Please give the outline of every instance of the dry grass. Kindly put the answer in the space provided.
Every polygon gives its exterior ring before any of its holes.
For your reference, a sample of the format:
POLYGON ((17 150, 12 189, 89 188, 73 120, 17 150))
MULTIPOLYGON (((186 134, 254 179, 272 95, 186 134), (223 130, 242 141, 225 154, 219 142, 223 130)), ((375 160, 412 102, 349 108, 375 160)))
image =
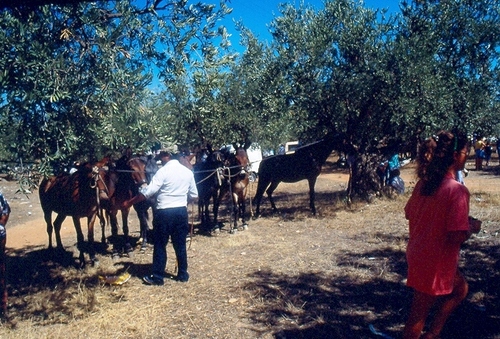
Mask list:
MULTIPOLYGON (((409 194, 393 199, 376 199, 372 204, 358 202, 348 207, 343 203, 342 182, 335 182, 320 176, 317 186, 318 217, 311 217, 308 210, 307 182, 280 186, 276 192, 277 202, 282 214, 278 216, 269 215, 269 205, 263 205, 263 217, 251 221, 249 230, 231 234, 224 229, 218 237, 195 235, 188 251, 191 279, 187 284, 168 281, 164 287, 144 286, 139 278, 149 272, 152 250, 113 262, 110 257, 110 249, 99 247, 100 268, 75 269, 76 248, 66 240, 66 253, 51 253, 42 245, 9 251, 8 272, 10 320, 0 325, 0 338, 283 338, 374 338, 369 325, 395 338, 399 337, 411 296, 404 284, 406 272, 405 253, 407 226, 402 211, 409 194), (118 274, 126 270, 132 274, 132 278, 122 286, 102 285, 97 275, 118 274)), ((498 193, 474 191, 471 200, 471 214, 483 220, 483 231, 464 245, 462 265, 471 287, 469 297, 453 316, 443 334, 443 338, 500 338, 499 286, 500 282, 499 263, 500 197, 498 193)), ((167 272, 175 273, 174 260, 169 260, 167 272)), ((488 182, 498 184, 496 173, 492 172, 488 182)), ((472 172, 467 181, 482 180, 472 172)), ((169 244, 169 258, 174 259, 173 249, 169 244)), ((227 211, 221 217, 228 219, 227 211)), ((133 220, 132 231, 137 228, 133 220)))

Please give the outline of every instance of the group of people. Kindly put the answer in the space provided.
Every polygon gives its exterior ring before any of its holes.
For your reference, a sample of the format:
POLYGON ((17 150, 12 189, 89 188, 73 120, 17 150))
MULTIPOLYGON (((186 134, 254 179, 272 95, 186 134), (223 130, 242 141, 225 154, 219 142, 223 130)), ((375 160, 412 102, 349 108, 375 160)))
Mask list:
MULTIPOLYGON (((476 172, 483 169, 483 163, 484 161, 487 168, 490 164, 491 158, 493 151, 493 147, 492 143, 489 139, 482 137, 478 137, 474 143, 475 167, 476 172)), ((496 148, 497 154, 500 154, 500 141, 497 141, 496 148)), ((500 162, 500 157, 499 160, 500 162)))
POLYGON ((397 151, 397 147, 394 143, 390 143, 387 147, 386 155, 386 159, 380 163, 376 171, 380 179, 381 187, 388 186, 393 187, 398 194, 403 194, 405 189, 404 182, 400 175, 400 170, 401 164, 399 158, 399 154, 397 151))
MULTIPOLYGON (((419 179, 404 209, 405 215, 409 222, 409 239, 406 252, 408 267, 407 285, 413 289, 414 293, 410 312, 404 328, 403 339, 422 338, 429 339, 438 338, 448 318, 466 296, 468 291, 468 284, 458 269, 460 247, 472 234, 479 232, 482 222, 469 216, 469 201, 470 195, 467 187, 457 180, 457 173, 464 169, 468 153, 468 141, 465 136, 457 132, 440 131, 438 134, 426 140, 420 149, 418 160, 417 175, 419 179), (423 333, 430 311, 433 306, 437 306, 437 310, 427 330, 423 333)), ((177 275, 170 277, 178 281, 185 282, 189 281, 186 241, 189 230, 187 206, 188 200, 196 198, 198 194, 193 172, 181 164, 172 150, 162 149, 155 158, 163 163, 148 185, 137 195, 124 203, 124 207, 129 207, 136 203, 154 196, 156 200, 153 219, 154 243, 152 273, 143 277, 143 282, 148 285, 164 285, 167 260, 166 245, 171 238, 176 255, 178 271, 177 275)), ((5 261, 4 257, 6 233, 5 228, 11 210, 6 200, 0 192, 0 286, 2 294, 0 313, 6 314, 5 261)), ((396 159, 388 159, 388 169, 391 165, 396 159)))

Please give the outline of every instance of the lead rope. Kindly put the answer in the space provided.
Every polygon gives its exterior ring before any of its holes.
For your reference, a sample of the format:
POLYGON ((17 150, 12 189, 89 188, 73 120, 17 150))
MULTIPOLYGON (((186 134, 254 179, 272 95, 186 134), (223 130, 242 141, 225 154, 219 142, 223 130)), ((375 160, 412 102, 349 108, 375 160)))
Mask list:
POLYGON ((249 197, 249 201, 251 216, 252 220, 254 218, 254 214, 252 202, 252 188, 255 183, 256 182, 252 181, 249 184, 249 190, 248 188, 249 197))
POLYGON ((231 230, 235 230, 232 227, 233 224, 235 224, 235 215, 234 211, 235 207, 234 199, 232 190, 232 186, 231 179, 232 179, 231 174, 231 167, 227 167, 228 173, 228 178, 227 183, 229 187, 228 192, 229 190, 230 199, 231 203, 230 220, 231 230))
POLYGON ((192 241, 194 234, 194 203, 192 202, 190 203, 191 207, 191 219, 190 236, 188 250, 190 250, 192 242, 192 241))
MULTIPOLYGON (((93 190, 95 188, 96 193, 97 211, 97 215, 99 218, 101 226, 102 228, 104 225, 104 218, 102 210, 100 204, 99 189, 97 183, 99 179, 99 168, 95 165, 92 170, 93 178, 93 184, 92 181, 90 186, 93 190)), ((107 188, 104 182, 103 183, 106 188, 107 188)))

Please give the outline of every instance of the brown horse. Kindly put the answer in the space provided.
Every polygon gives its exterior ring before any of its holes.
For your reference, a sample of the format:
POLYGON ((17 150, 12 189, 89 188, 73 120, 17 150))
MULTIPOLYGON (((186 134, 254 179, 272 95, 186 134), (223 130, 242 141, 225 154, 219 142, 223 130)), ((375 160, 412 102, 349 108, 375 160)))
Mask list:
POLYGON ((88 229, 88 252, 93 265, 98 264, 98 260, 95 255, 95 250, 93 245, 94 239, 94 225, 95 219, 100 209, 101 200, 107 200, 113 194, 107 166, 109 159, 106 158, 93 165, 89 164, 81 165, 76 172, 70 175, 66 174, 45 178, 41 183, 39 189, 40 201, 47 227, 47 231, 49 238, 49 248, 52 248, 52 233, 55 229, 57 248, 63 249, 60 233, 61 227, 63 222, 67 216, 72 216, 77 235, 77 245, 80 252, 80 267, 85 267, 84 252, 84 238, 81 227, 80 218, 86 217, 88 229), (52 223, 52 212, 58 213, 54 223, 52 223))
MULTIPOLYGON (((214 211, 217 211, 221 201, 229 194, 231 198, 232 208, 232 220, 233 224, 231 229, 231 233, 235 232, 238 228, 238 220, 241 218, 243 229, 247 229, 248 225, 245 220, 246 206, 246 199, 247 189, 249 182, 249 178, 250 162, 246 150, 242 148, 238 148, 235 154, 228 154, 226 158, 225 165, 223 171, 225 182, 222 186, 220 192, 214 211)), ((217 212, 214 212, 215 222, 217 219, 217 212)))
MULTIPOLYGON (((133 251, 133 247, 130 242, 128 222, 129 208, 123 208, 123 202, 132 198, 135 191, 135 180, 143 181, 137 177, 137 173, 129 166, 129 162, 131 155, 129 151, 116 161, 115 166, 109 169, 110 184, 114 189, 114 194, 107 200, 102 202, 102 206, 105 210, 111 226, 111 242, 113 246, 113 258, 118 257, 122 251, 130 257, 133 251), (117 215, 119 210, 121 212, 123 239, 118 236, 118 222, 117 215)), ((103 228, 103 243, 105 240, 104 226, 103 228)))
MULTIPOLYGON (((127 165, 131 170, 132 179, 134 184, 132 190, 132 195, 134 196, 138 194, 141 187, 143 186, 147 186, 158 169, 158 165, 152 156, 137 156, 127 160, 127 165)), ((149 209, 154 206, 154 199, 148 199, 134 205, 134 208, 138 217, 140 226, 140 230, 141 252, 144 252, 147 246, 150 231, 149 222, 149 209)))
POLYGON ((308 180, 309 187, 310 207, 313 214, 316 214, 315 203, 315 193, 314 189, 316 181, 327 158, 336 147, 341 145, 342 140, 337 135, 327 134, 322 140, 303 147, 298 148, 293 154, 286 154, 273 156, 263 159, 259 166, 257 191, 254 199, 256 207, 256 216, 260 216, 260 205, 263 194, 267 192, 273 211, 277 211, 272 195, 280 182, 284 182, 291 183, 306 179, 308 180))

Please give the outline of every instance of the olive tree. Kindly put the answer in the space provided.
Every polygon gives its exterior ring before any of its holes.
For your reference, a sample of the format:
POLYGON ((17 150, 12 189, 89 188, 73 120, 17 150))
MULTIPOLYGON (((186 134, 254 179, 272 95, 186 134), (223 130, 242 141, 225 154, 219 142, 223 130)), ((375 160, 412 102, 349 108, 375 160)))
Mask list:
POLYGON ((498 109, 499 71, 498 58, 500 50, 500 6, 497 1, 482 0, 480 1, 420 1, 402 4, 403 20, 398 34, 398 49, 395 54, 399 59, 398 63, 411 66, 401 68, 402 88, 401 102, 403 123, 405 124, 407 134, 413 132, 428 134, 438 128, 457 128, 470 133, 478 131, 482 133, 493 133, 498 125, 498 109))
MULTIPOLYGON (((126 146, 146 147, 152 143, 174 140, 176 136, 172 127, 184 125, 170 113, 176 108, 175 100, 164 100, 164 93, 152 93, 148 88, 156 71, 168 86, 180 79, 178 88, 182 88, 182 80, 187 71, 194 73, 187 65, 194 67, 209 59, 193 61, 192 56, 200 52, 207 57, 212 55, 211 40, 223 36, 223 28, 214 29, 214 22, 228 10, 223 1, 218 11, 215 5, 189 4, 183 0, 150 0, 136 3, 123 0, 30 6, 22 4, 3 9, 0 13, 1 68, 0 77, 1 98, 0 105, 0 123, 11 131, 9 150, 19 157, 31 157, 49 162, 67 162, 71 159, 85 157, 89 159, 126 146), (202 45, 196 45, 195 40, 201 41, 202 45)), ((179 113, 188 113, 192 101, 188 96, 182 95, 177 102, 184 103, 179 113)), ((193 91, 190 83, 185 89, 193 91)))

